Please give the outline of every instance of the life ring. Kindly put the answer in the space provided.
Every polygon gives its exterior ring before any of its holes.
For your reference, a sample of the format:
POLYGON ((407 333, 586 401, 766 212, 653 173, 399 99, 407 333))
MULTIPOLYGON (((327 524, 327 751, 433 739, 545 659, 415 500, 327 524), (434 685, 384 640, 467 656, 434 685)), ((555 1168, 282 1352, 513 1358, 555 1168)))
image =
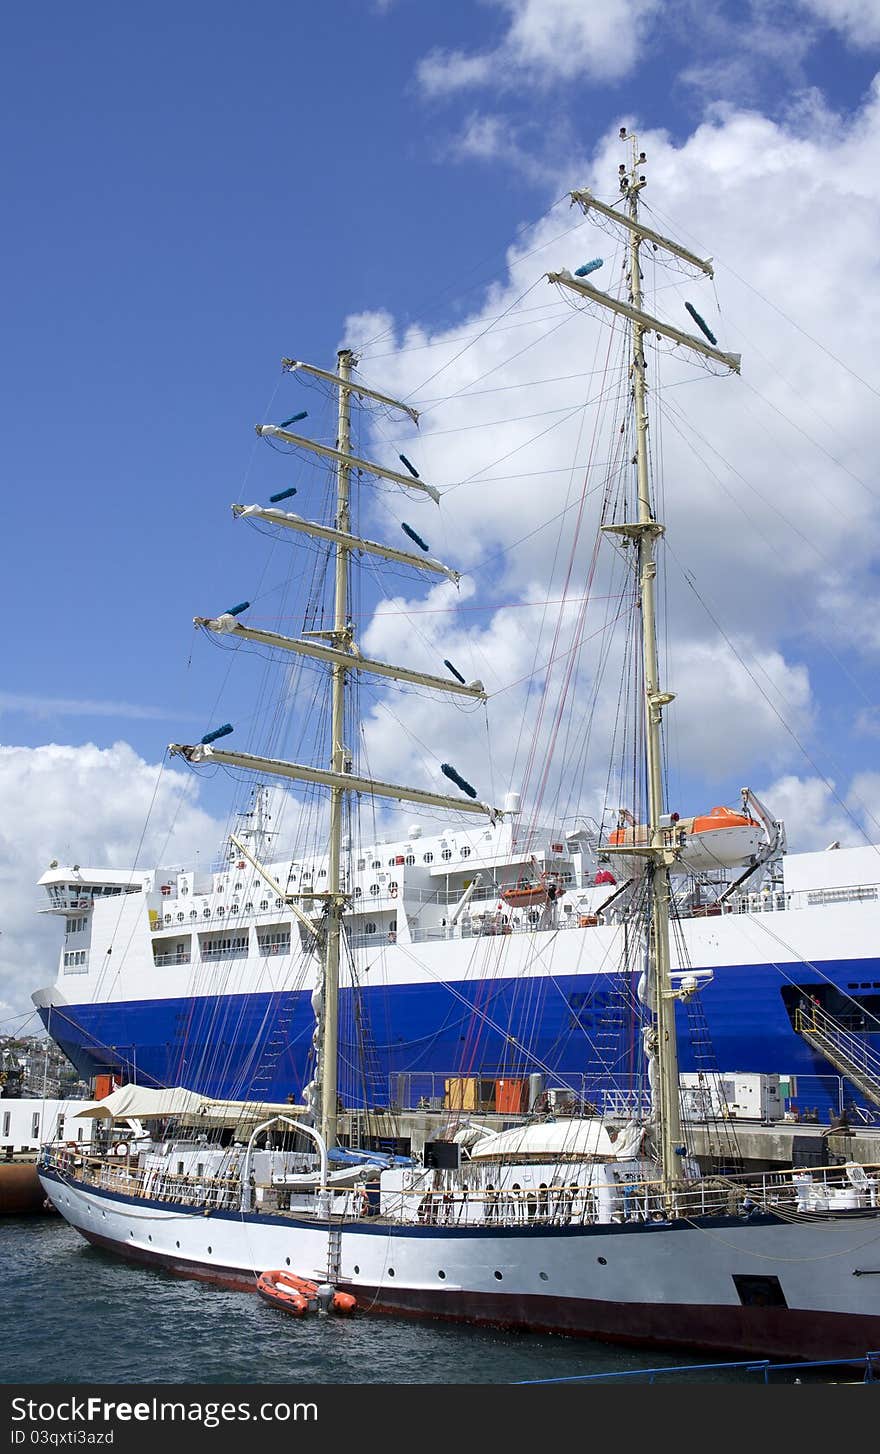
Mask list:
POLYGON ((360 1216, 368 1216, 370 1209, 369 1195, 366 1186, 362 1186, 360 1194, 360 1216))

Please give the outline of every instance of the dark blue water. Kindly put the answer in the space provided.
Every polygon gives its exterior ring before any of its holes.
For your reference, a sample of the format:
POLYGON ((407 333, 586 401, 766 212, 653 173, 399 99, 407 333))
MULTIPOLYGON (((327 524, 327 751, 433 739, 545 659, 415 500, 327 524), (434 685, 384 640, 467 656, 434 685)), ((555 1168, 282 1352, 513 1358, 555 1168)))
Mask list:
MULTIPOLYGON (((294 1319, 268 1306, 258 1296, 226 1291, 125 1262, 90 1246, 58 1216, 0 1220, 0 1286, 4 1332, 1 1382, 12 1384, 66 1383, 323 1384, 499 1384, 715 1361, 685 1352, 666 1355, 559 1337, 507 1333, 429 1321, 358 1315, 351 1319, 320 1317, 294 1319)), ((727 1371, 708 1372, 691 1378, 731 1382, 744 1376, 727 1371)))

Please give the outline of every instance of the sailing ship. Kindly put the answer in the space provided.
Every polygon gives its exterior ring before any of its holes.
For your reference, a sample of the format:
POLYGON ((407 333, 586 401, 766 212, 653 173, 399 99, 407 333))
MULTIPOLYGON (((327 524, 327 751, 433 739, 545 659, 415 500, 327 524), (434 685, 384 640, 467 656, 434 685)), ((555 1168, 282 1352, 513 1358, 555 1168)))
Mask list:
MULTIPOLYGON (((701 1175, 689 1149, 680 1106, 678 1009, 713 991, 699 972, 672 960, 670 922, 682 852, 696 833, 665 808, 661 724, 672 697, 661 681, 657 625, 657 547, 665 529, 655 514, 648 454, 647 337, 656 333, 725 371, 739 371, 740 358, 645 311, 640 256, 646 243, 703 272, 709 264, 644 225, 638 212, 645 158, 635 137, 623 135, 633 148, 616 207, 578 191, 572 199, 622 230, 628 254, 628 298, 616 298, 585 281, 594 264, 547 275, 574 300, 626 321, 637 508, 603 520, 602 532, 626 557, 637 604, 640 751, 645 789, 642 827, 632 813, 602 850, 609 864, 627 864, 630 922, 614 939, 621 972, 638 975, 640 1040, 650 1091, 649 1114, 615 1122, 596 1113, 516 1115, 500 1130, 458 1113, 419 1159, 340 1143, 340 969, 345 957, 345 908, 354 887, 345 877, 345 814, 351 799, 404 801, 469 817, 488 832, 505 817, 448 763, 442 770, 464 797, 380 781, 357 769, 346 743, 346 694, 353 676, 370 671, 479 701, 482 683, 437 677, 365 658, 355 642, 349 612, 348 571, 355 552, 398 561, 404 553, 351 532, 351 472, 370 472, 404 489, 433 491, 417 477, 373 465, 351 452, 351 396, 373 396, 389 408, 407 408, 359 383, 351 350, 341 350, 335 375, 313 370, 338 392, 337 446, 321 447, 335 468, 336 500, 332 526, 250 506, 251 514, 331 543, 334 587, 333 627, 293 640, 241 624, 246 603, 201 622, 211 633, 311 656, 330 672, 332 721, 329 767, 259 756, 223 747, 229 723, 171 751, 188 761, 319 786, 329 797, 323 885, 281 885, 241 837, 234 840, 241 859, 290 910, 317 968, 310 1077, 300 1101, 226 1099, 179 1086, 123 1085, 90 1109, 107 1127, 107 1153, 97 1157, 60 1145, 44 1149, 41 1181, 60 1213, 90 1241, 133 1260, 232 1287, 254 1291, 263 1275, 285 1270, 324 1291, 353 1297, 361 1310, 475 1321, 663 1346, 693 1345, 748 1355, 862 1355, 880 1337, 880 1294, 874 1276, 880 1244, 877 1171, 858 1164, 761 1176, 701 1175)), ((757 831, 748 802, 735 822, 717 814, 703 835, 757 831)), ((560 913, 545 876, 561 871, 552 860, 531 866, 549 912, 560 913)), ((262 437, 317 449, 285 423, 257 426, 262 437)), ((412 552, 406 564, 437 571, 442 564, 412 552)), ((540 953, 542 940, 534 926, 520 941, 540 953)), ((605 881, 596 887, 605 900, 618 887, 605 881)))

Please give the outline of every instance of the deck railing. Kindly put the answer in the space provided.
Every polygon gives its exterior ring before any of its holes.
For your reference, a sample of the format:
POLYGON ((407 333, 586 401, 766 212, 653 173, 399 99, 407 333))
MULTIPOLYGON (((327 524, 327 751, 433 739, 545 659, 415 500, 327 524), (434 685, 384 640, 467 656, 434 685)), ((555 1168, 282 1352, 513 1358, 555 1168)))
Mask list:
MULTIPOLYGON (((559 1185, 559 1168, 567 1158, 559 1155, 548 1166, 548 1184, 493 1186, 491 1169, 472 1164, 468 1170, 472 1185, 453 1184, 452 1173, 441 1173, 446 1185, 426 1188, 419 1184, 383 1195, 382 1217, 399 1225, 477 1225, 507 1227, 530 1225, 594 1225, 600 1223, 663 1223, 709 1217, 748 1219, 770 1214, 788 1221, 824 1219, 830 1214, 877 1208, 880 1203, 880 1167, 838 1167, 726 1177, 707 1177, 675 1193, 671 1205, 657 1180, 592 1185, 578 1180, 585 1163, 571 1158, 568 1184, 559 1185)), ((239 1172, 220 1177, 186 1175, 155 1167, 144 1167, 127 1157, 96 1157, 65 1147, 45 1147, 42 1162, 66 1179, 108 1191, 201 1210, 238 1209, 242 1197, 239 1172)), ((373 1213, 363 1186, 344 1190, 333 1187, 300 1190, 269 1185, 256 1188, 272 1213, 327 1216, 327 1198, 315 1198, 315 1192, 329 1192, 330 1216, 346 1220, 373 1213)))

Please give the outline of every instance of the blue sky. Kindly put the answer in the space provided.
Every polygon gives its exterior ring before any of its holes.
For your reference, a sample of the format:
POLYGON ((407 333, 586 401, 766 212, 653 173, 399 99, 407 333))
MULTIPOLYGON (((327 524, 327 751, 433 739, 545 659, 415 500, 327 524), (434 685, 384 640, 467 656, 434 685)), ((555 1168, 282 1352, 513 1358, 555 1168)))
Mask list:
MULTIPOLYGON (((835 268, 834 238, 816 226, 784 239, 785 183, 806 190, 826 166, 838 212, 858 193, 842 295, 854 321, 875 282, 877 187, 857 148, 877 124, 869 99, 880 56, 880 19, 873 0, 765 0, 753 3, 613 0, 601 8, 571 0, 458 0, 235 5, 221 4, 14 8, 5 16, 2 60, 4 341, 2 358, 3 582, 8 617, 0 707, 9 818, 3 835, 2 880, 8 901, 28 899, 16 955, 27 936, 34 880, 51 852, 106 859, 135 852, 143 788, 170 739, 199 737, 225 708, 217 655, 195 640, 190 620, 250 595, 263 570, 265 541, 233 522, 227 505, 289 482, 252 432, 274 395, 281 418, 301 404, 293 384, 279 381, 283 354, 330 366, 342 336, 369 338, 389 328, 387 347, 367 351, 363 372, 378 385, 417 391, 431 369, 400 347, 408 325, 438 336, 497 314, 515 278, 511 258, 573 226, 563 194, 586 178, 614 180, 606 148, 623 118, 654 134, 666 181, 708 187, 701 164, 725 158, 744 189, 726 211, 681 204, 675 218, 716 221, 732 267, 740 259, 730 218, 753 197, 780 271, 758 259, 749 279, 758 287, 780 281, 782 311, 861 372, 873 367, 871 332, 853 356, 839 312, 816 317, 803 274, 824 285, 835 268), (774 187, 759 175, 763 148, 797 149, 797 171, 774 187), (99 828, 90 819, 97 794, 104 804, 99 828), (799 276, 788 289, 785 250, 799 276), (131 756, 101 758, 120 743, 131 756)), ((821 832, 841 824, 825 778, 845 797, 855 776, 874 771, 876 643, 848 595, 841 542, 813 600, 834 641, 818 644, 806 621, 811 567, 763 605, 776 630, 736 617, 740 603, 720 590, 728 630, 745 632, 781 683, 807 760, 760 732, 753 742, 754 787, 778 784, 788 814, 822 815, 821 832)), ((847 374, 821 381, 829 416, 821 467, 804 466, 819 495, 837 487, 820 475, 832 453, 861 478, 872 471, 876 398, 847 374)), ((749 320, 761 345, 778 343, 803 392, 816 374, 801 335, 773 314, 749 320)), ((513 558, 482 581, 495 605, 533 589, 537 561, 513 558)), ((187 798, 193 845, 226 813, 220 783, 187 798)), ((857 494, 841 505, 874 548, 876 501, 857 494)), ((740 761, 729 772, 689 769, 679 781, 733 786, 740 761)), ((867 544, 853 588, 861 605, 875 582, 867 544)), ((531 269, 578 263, 562 246, 531 269)), ((439 437, 424 457, 451 479, 439 437)), ((735 327, 736 278, 718 291, 735 327)), ((496 396, 487 417, 504 435, 504 395, 496 396)), ((32 970, 7 967, 14 1001, 32 970)), ((486 538, 505 546, 504 528, 487 513, 486 538)), ((481 618, 484 651, 505 634, 481 618)), ((373 756, 390 768, 394 745, 384 755, 374 729, 373 756)), ((462 762, 470 771, 475 743, 462 738, 462 762)), ((396 644, 378 625, 377 648, 396 644)))

